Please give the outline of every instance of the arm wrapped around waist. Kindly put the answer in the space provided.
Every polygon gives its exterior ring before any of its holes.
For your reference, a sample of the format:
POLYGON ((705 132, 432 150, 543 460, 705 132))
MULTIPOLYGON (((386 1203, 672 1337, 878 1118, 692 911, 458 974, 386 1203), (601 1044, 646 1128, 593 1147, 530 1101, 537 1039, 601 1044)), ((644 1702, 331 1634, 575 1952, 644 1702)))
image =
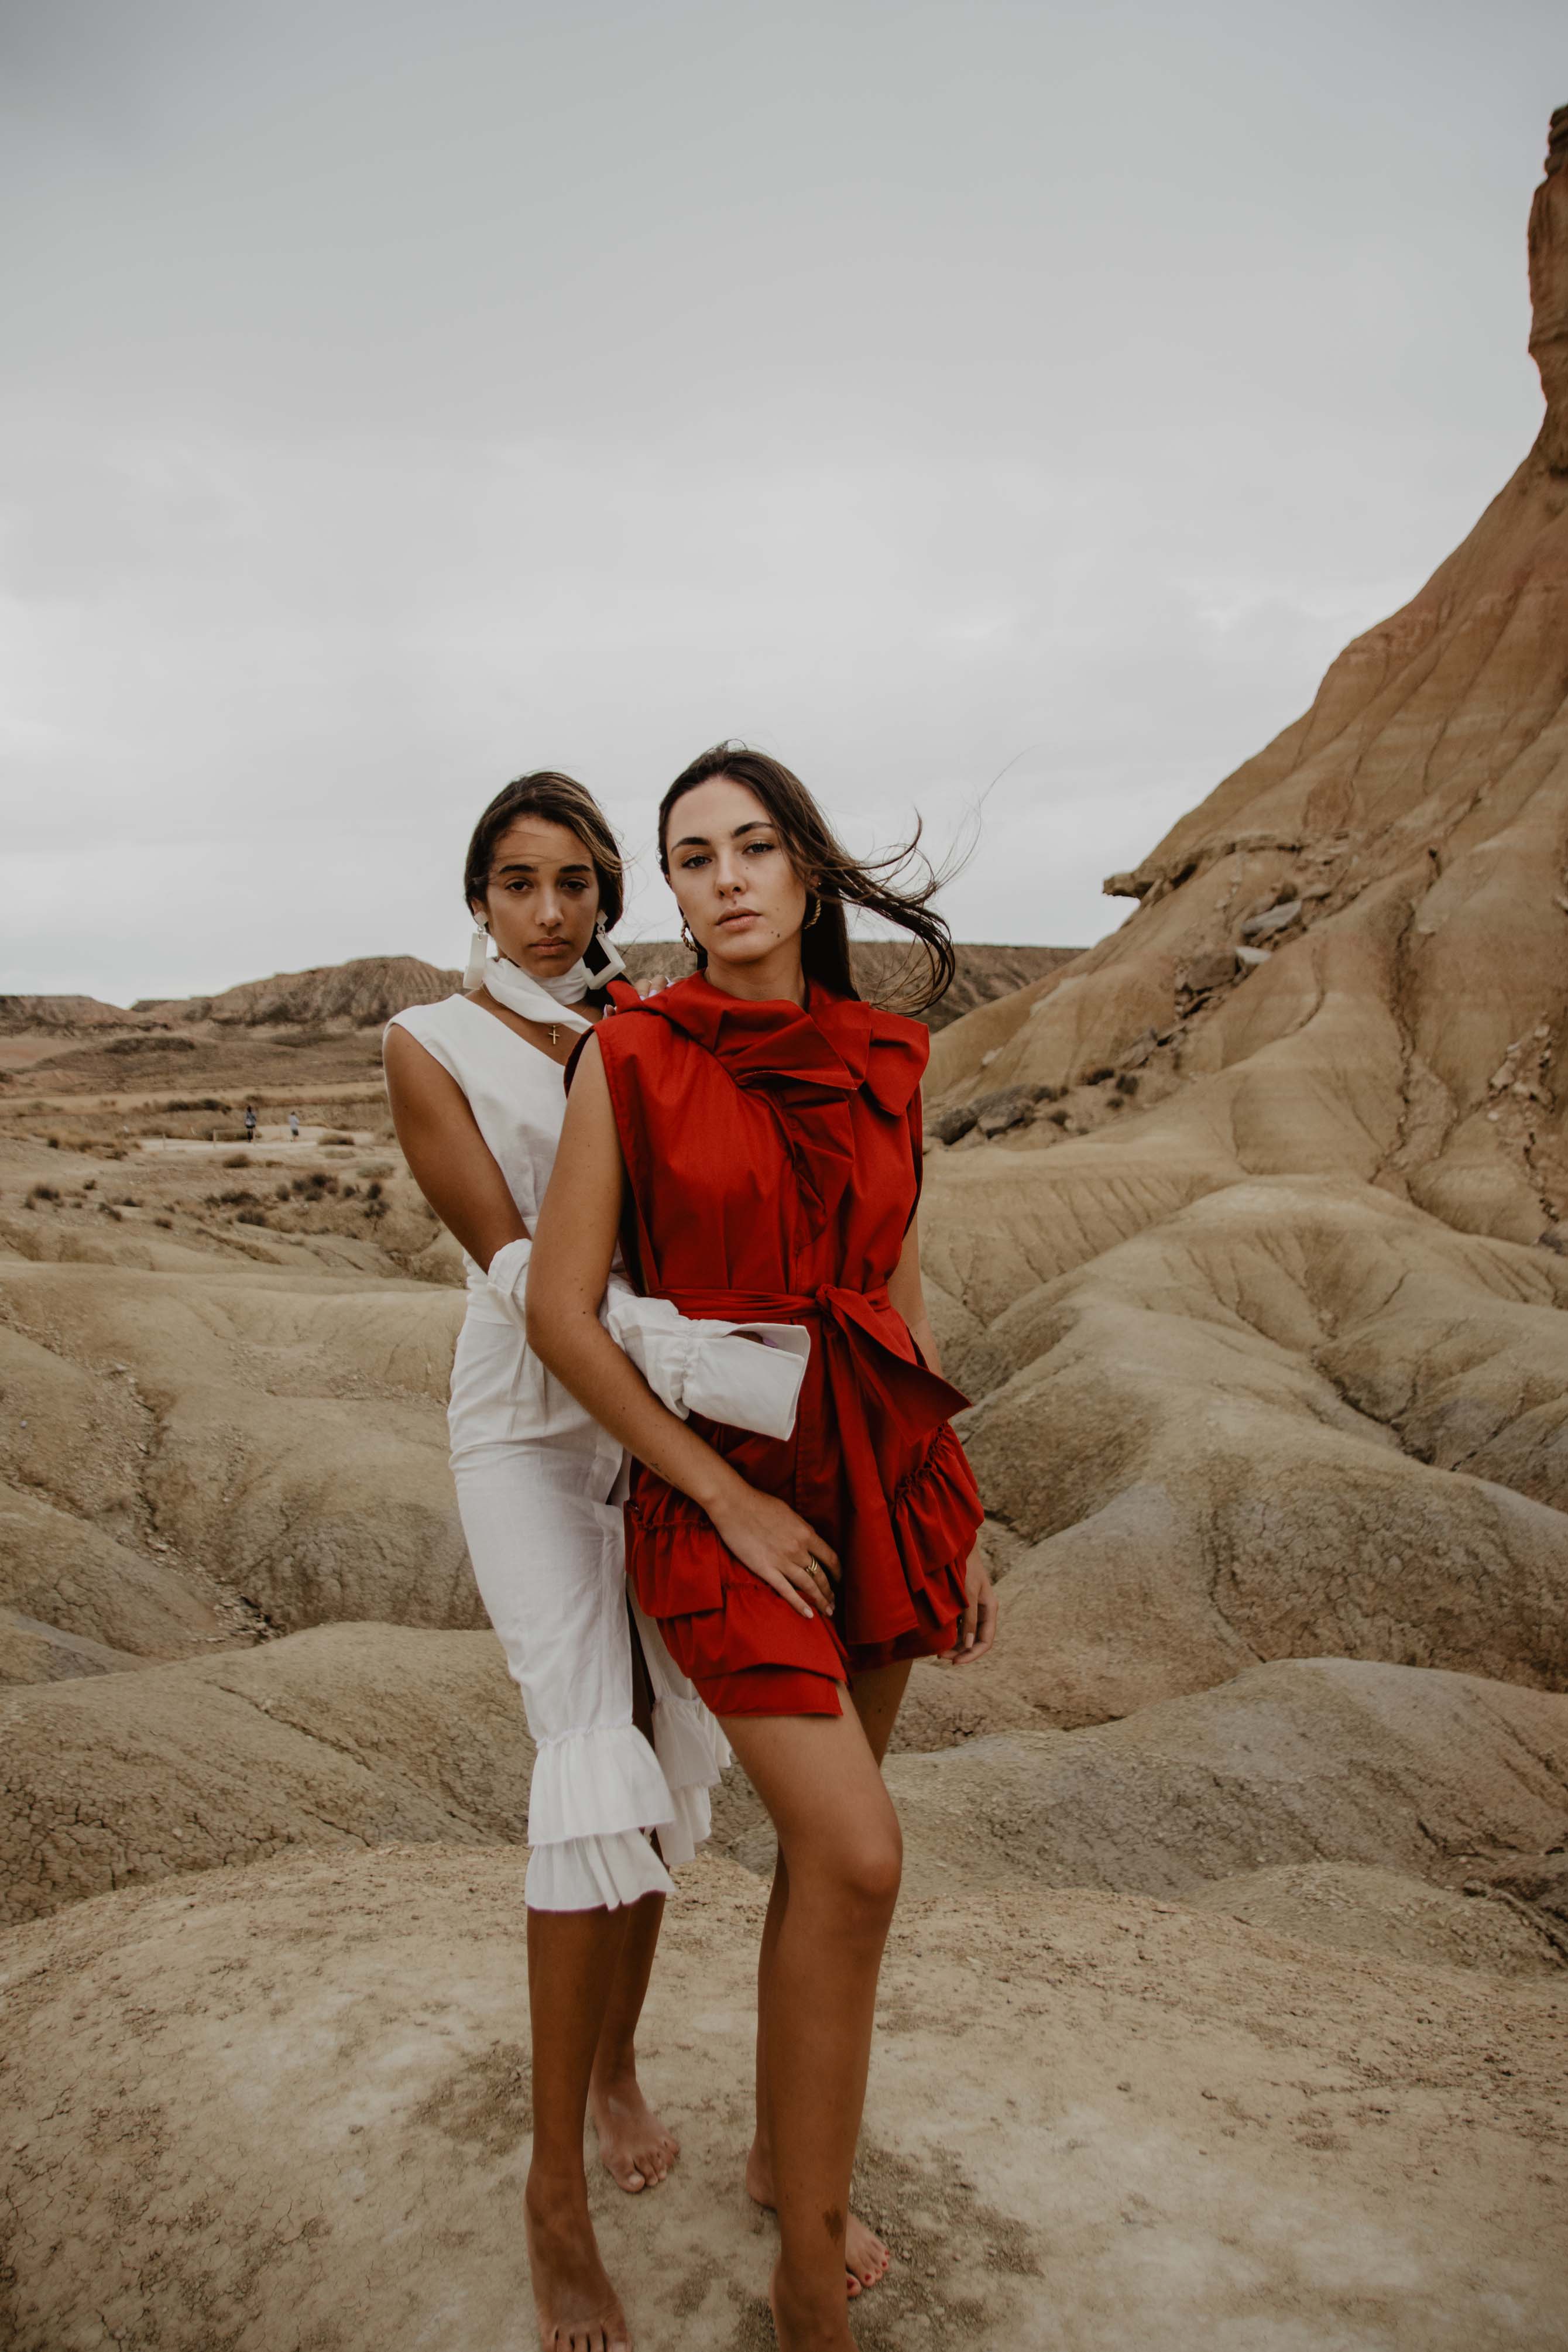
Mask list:
MULTIPOLYGON (((797 1324, 760 1322, 740 1323, 685 1318, 669 1300, 639 1297, 622 1273, 612 1271, 600 1311, 601 1322, 669 1411, 684 1421, 695 1412, 706 1419, 780 1440, 792 1434, 810 1346, 810 1333, 797 1324)), ((488 1286, 519 1324, 523 1324, 530 1241, 525 1238, 505 1245, 489 1263, 488 1286)))

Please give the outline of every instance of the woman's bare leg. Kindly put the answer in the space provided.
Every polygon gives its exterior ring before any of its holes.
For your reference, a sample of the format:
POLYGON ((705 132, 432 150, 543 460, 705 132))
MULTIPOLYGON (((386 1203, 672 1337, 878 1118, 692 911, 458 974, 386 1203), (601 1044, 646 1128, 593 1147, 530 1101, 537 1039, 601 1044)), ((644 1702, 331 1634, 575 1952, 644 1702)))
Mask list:
POLYGON ((771 2151, 781 2249, 773 2285, 774 2314, 783 2352, 848 2352, 844 2255, 850 2179, 862 2107, 881 1954, 896 1898, 901 1854, 897 1821, 857 1714, 836 1717, 727 1717, 725 1729, 777 1828, 784 1870, 768 1965, 758 1986, 764 2066, 760 2105, 771 2151))
POLYGON ((874 1669, 854 1676, 850 1683, 850 1696, 879 1767, 883 1760, 912 1670, 913 1660, 874 1669))
MULTIPOLYGON (((624 1937, 596 2049, 589 2093, 603 2164, 620 2187, 632 2194, 663 2180, 679 2152, 678 2143, 646 2101, 636 2071, 635 2035, 650 1979, 664 1916, 664 1897, 652 1895, 626 1909, 624 1937)), ((633 1724, 653 1746, 653 1696, 629 1593, 626 1605, 631 1656, 633 1724)))
POLYGON ((632 2338, 620 2302, 602 2266, 589 2213, 583 2152, 583 2125, 590 2082, 627 1933, 629 1906, 568 1912, 528 1911, 528 1992, 532 2032, 533 2151, 525 2195, 525 2224, 543 2352, 631 2352, 632 2338))
POLYGON ((633 2194, 663 2181, 680 2151, 677 2141, 647 2102, 641 2086, 636 2065, 635 2036, 653 1964, 664 1913, 664 1896, 653 1894, 627 1907, 625 1932, 594 2056, 590 2086, 590 2102, 604 2166, 621 2188, 633 2194))
MULTIPOLYGON (((746 2170, 747 2194, 767 2210, 774 2207, 772 2152, 767 2125, 764 2082, 766 2069, 763 1984, 768 1971, 788 1899, 788 1871, 781 1849, 776 1865, 764 1927, 758 1965, 758 2001, 757 2043, 757 2125, 746 2170)), ((854 1677, 849 1692, 879 1768, 884 1756, 911 1669, 909 1661, 854 1677)), ((845 2245, 846 2291, 852 2298, 882 2280, 892 2260, 888 2248, 852 2210, 847 2219, 845 2245)))

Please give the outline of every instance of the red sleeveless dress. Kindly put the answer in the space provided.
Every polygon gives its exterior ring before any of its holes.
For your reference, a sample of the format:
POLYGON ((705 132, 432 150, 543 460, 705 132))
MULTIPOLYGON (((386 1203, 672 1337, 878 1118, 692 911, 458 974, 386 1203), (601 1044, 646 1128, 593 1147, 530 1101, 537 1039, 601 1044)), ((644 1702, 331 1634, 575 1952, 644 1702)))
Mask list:
POLYGON ((780 1442, 694 1418, 693 1426, 753 1485, 782 1496, 835 1548, 844 1569, 832 1620, 803 1617, 731 1555, 701 1508, 641 1464, 633 1464, 626 1519, 628 1575, 673 1654, 715 1714, 837 1714, 848 1673, 951 1649, 965 1603, 965 1570, 982 1517, 974 1477, 949 1421, 967 1400, 925 1368, 886 1291, 918 1200, 921 1160, 920 1084, 930 1045, 922 1025, 810 984, 808 1006, 735 1000, 698 975, 621 1009, 596 1030, 628 1176, 623 1251, 636 1286, 693 1317, 790 1321, 811 1328, 813 1342, 793 1437, 780 1442))

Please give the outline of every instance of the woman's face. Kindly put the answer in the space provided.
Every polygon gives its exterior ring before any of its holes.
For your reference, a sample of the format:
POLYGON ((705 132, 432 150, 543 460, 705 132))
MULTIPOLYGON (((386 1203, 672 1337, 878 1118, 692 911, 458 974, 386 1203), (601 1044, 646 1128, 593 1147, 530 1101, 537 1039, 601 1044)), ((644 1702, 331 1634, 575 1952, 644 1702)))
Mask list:
POLYGON ((600 907, 599 880, 587 845, 569 826, 542 817, 523 816, 515 820, 495 845, 484 903, 476 911, 485 916, 500 954, 538 980, 558 979, 578 961, 591 938, 600 907))
POLYGON ((761 800, 747 786, 722 775, 690 789, 673 805, 668 821, 665 852, 670 883, 690 933, 714 961, 739 965, 758 962, 800 934, 806 912, 807 892, 761 800))

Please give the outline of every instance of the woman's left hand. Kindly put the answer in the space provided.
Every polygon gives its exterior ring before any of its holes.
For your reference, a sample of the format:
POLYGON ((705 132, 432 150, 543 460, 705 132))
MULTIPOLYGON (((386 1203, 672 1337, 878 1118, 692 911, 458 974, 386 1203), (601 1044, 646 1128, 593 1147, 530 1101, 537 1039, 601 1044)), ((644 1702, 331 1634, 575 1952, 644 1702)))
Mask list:
POLYGON ((967 1574, 967 1603, 954 1649, 949 1654, 951 1664, 969 1663, 984 1655, 992 1647, 998 1625, 999 1611, 990 1574, 977 1541, 968 1559, 967 1574))

